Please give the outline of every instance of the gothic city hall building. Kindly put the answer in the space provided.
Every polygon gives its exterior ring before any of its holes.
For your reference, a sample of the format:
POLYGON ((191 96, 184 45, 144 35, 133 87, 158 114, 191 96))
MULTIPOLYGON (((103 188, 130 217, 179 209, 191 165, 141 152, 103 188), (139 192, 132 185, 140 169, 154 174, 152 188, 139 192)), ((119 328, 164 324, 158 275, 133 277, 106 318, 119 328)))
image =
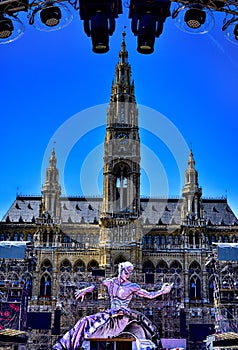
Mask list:
MULTIPOLYGON (((150 300, 136 297, 132 300, 131 308, 142 312, 157 325, 162 339, 186 339, 187 349, 200 349, 206 336, 216 331, 216 306, 214 302, 214 270, 209 268, 206 260, 211 255, 213 243, 235 243, 238 239, 238 220, 225 198, 205 198, 199 183, 195 160, 192 150, 187 154, 187 167, 184 176, 184 185, 176 198, 147 198, 140 196, 141 158, 139 111, 136 101, 135 88, 124 37, 123 36, 107 111, 104 145, 103 168, 103 195, 87 197, 82 196, 68 197, 62 195, 57 164, 57 149, 52 150, 40 196, 18 195, 0 223, 0 242, 26 243, 26 257, 19 263, 16 256, 0 258, 0 287, 2 301, 21 301, 23 291, 27 297, 25 312, 25 328, 28 337, 29 349, 47 349, 82 317, 104 309, 110 304, 107 295, 101 283, 104 278, 116 275, 118 263, 129 260, 135 268, 131 279, 148 291, 158 290, 164 282, 173 283, 173 288, 170 294, 162 295, 154 300, 150 300), (87 295, 82 303, 73 296, 76 289, 87 287, 92 284, 96 286, 95 290, 87 295)), ((238 288, 233 299, 229 299, 229 317, 237 321, 238 288)), ((234 268, 234 275, 238 282, 238 269, 234 268)))

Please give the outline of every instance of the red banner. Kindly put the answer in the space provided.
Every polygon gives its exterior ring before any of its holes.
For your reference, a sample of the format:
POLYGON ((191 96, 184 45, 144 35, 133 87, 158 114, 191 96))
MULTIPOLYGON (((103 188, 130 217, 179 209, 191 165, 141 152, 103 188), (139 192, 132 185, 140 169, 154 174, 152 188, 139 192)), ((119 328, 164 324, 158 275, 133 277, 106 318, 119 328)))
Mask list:
POLYGON ((19 329, 19 319, 20 315, 21 303, 3 302, 1 302, 0 305, 0 330, 3 329, 7 328, 12 329, 19 329))

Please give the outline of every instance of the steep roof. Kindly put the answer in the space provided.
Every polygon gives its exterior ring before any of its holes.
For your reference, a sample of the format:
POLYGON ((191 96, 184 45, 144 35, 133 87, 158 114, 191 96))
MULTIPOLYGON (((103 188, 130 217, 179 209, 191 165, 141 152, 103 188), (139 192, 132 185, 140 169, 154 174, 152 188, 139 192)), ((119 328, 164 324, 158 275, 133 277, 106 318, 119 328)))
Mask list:
MULTIPOLYGON (((102 197, 60 197, 61 207, 61 222, 66 223, 83 223, 98 224, 100 216, 102 201, 102 197)), ((151 198, 141 198, 141 217, 144 224, 157 224, 161 225, 176 224, 180 224, 182 200, 178 198, 151 198)), ((2 220, 3 222, 28 223, 34 222, 39 216, 41 201, 41 196, 17 196, 17 197, 5 215, 2 220)), ((227 198, 204 198, 202 202, 204 210, 204 216, 205 222, 209 225, 227 226, 238 224, 238 219, 227 202, 227 198)))

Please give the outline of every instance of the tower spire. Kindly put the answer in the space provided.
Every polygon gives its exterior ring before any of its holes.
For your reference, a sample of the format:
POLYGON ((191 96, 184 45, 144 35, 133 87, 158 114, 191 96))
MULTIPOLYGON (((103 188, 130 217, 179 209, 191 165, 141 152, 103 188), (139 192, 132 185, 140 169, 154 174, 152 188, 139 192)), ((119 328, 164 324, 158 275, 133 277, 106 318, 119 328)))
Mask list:
POLYGON ((125 38, 126 34, 123 30, 122 37, 122 39, 121 48, 119 52, 119 59, 116 67, 115 78, 112 83, 111 98, 110 100, 113 102, 135 102, 134 87, 134 83, 133 79, 131 82, 131 68, 129 63, 128 62, 128 52, 126 49, 126 45, 125 38))
POLYGON ((127 52, 126 47, 125 38, 126 34, 124 30, 122 33, 122 40, 121 49, 119 53, 119 61, 122 63, 127 63, 128 59, 128 50, 127 52))
POLYGON ((104 142, 104 151, 103 200, 100 217, 101 236, 100 237, 100 246, 105 259, 101 260, 101 265, 109 269, 111 268, 110 256, 115 243, 120 246, 126 241, 132 244, 126 249, 128 256, 133 256, 141 254, 141 244, 134 246, 132 242, 141 242, 140 200, 140 143, 138 123, 138 109, 135 101, 134 88, 134 83, 131 79, 131 68, 128 62, 128 53, 126 49, 125 34, 123 31, 121 47, 119 53, 119 59, 116 67, 115 78, 112 84, 112 91, 107 114, 107 119, 106 132, 104 142))
POLYGON ((113 216, 117 213, 122 213, 126 216, 138 217, 140 209, 140 144, 138 124, 138 111, 135 100, 134 91, 134 82, 131 82, 131 68, 128 62, 128 53, 126 49, 125 36, 125 32, 122 32, 122 39, 121 48, 119 52, 119 60, 116 66, 115 79, 112 85, 112 92, 107 113, 107 123, 105 140, 104 145, 104 185, 103 214, 108 213, 113 216))
POLYGON ((185 180, 185 184, 182 190, 183 202, 182 220, 192 220, 193 222, 199 219, 202 219, 201 206, 201 202, 202 190, 199 186, 198 181, 198 173, 195 167, 195 162, 192 150, 191 148, 188 160, 188 166, 186 171, 185 180))

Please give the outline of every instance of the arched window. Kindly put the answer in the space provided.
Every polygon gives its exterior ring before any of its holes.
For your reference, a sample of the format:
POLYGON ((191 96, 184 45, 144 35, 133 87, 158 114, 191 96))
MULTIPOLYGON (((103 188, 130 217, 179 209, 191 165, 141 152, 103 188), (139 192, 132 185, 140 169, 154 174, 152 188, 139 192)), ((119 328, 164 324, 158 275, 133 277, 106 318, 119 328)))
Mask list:
POLYGON ((237 239, 235 235, 233 235, 232 240, 233 243, 236 243, 237 241, 237 239))
POLYGON ((142 238, 142 243, 144 247, 146 244, 147 239, 146 238, 148 237, 144 236, 142 238))
POLYGON ((49 243, 52 244, 54 235, 54 232, 51 230, 48 235, 49 243))
POLYGON ((209 302, 212 303, 214 302, 214 278, 211 278, 209 281, 208 291, 209 295, 209 302))
MULTIPOLYGON (((123 211, 130 208, 131 210, 131 204, 132 204, 129 199, 129 189, 133 190, 130 184, 132 179, 130 177, 132 176, 130 167, 126 163, 122 162, 120 162, 115 166, 113 170, 114 182, 113 196, 114 202, 113 206, 116 211, 123 211)), ((123 141, 128 136, 120 134, 119 133, 118 138, 123 141)))
POLYGON ((199 234, 196 230, 195 235, 195 243, 196 247, 199 247, 199 234))
POLYGON ((212 235, 211 238, 212 243, 215 243, 216 241, 216 236, 214 235, 212 235))
POLYGON ((60 271, 63 272, 70 272, 72 271, 72 267, 71 263, 67 260, 64 260, 60 265, 60 271))
POLYGON ((160 236, 158 235, 155 236, 155 241, 156 245, 160 245, 160 236))
POLYGON ((147 272, 154 273, 155 271, 155 267, 153 263, 149 260, 143 263, 142 272, 145 273, 149 273, 147 272))
POLYGON ((123 177, 125 178, 122 178, 118 177, 116 181, 116 187, 119 188, 121 187, 126 188, 127 186, 127 178, 123 177))
POLYGON ((161 244, 164 245, 166 244, 166 238, 164 234, 161 236, 161 244))
POLYGON ((201 272, 201 268, 200 264, 195 261, 191 263, 189 269, 189 271, 190 275, 194 274, 194 273, 199 275, 201 272))
POLYGON ((63 243, 70 243, 70 237, 66 234, 64 234, 63 239, 63 243))
POLYGON ((207 235, 206 236, 208 245, 211 245, 212 242, 211 237, 209 234, 207 235))
POLYGON ((74 265, 73 268, 73 272, 84 272, 86 270, 86 266, 84 262, 82 260, 78 260, 74 265))
POLYGON ((179 244, 179 238, 177 234, 174 238, 174 244, 177 245, 179 244))
POLYGON ((182 264, 181 266, 180 262, 176 261, 173 261, 170 265, 170 273, 175 274, 180 274, 182 270, 182 264))
POLYGON ((31 297, 32 295, 32 279, 30 276, 27 280, 26 284, 26 288, 28 293, 28 297, 31 297))
POLYGON ((201 299, 201 281, 200 277, 201 271, 201 267, 199 263, 195 261, 191 263, 189 267, 190 282, 189 289, 189 295, 191 300, 194 300, 201 299))
POLYGON ((152 245, 152 236, 150 235, 147 236, 148 242, 148 247, 150 248, 152 245))
POLYGON ((94 234, 90 234, 90 246, 94 246, 95 242, 94 241, 94 234))
POLYGON ((170 235, 168 237, 168 243, 171 245, 173 245, 173 237, 174 236, 170 235))
POLYGON ((194 300, 201 299, 201 283, 199 277, 195 275, 190 280, 190 291, 189 295, 191 300, 194 300))
POLYGON ((40 297, 44 297, 49 298, 51 297, 51 278, 52 266, 51 262, 47 259, 42 262, 40 269, 42 273, 41 279, 40 282, 40 297))
POLYGON ((43 242, 46 243, 47 241, 47 233, 46 229, 43 233, 43 242))
POLYGON ((41 270, 42 274, 44 272, 48 272, 50 274, 52 271, 52 266, 51 262, 47 259, 43 261, 41 265, 41 270))
POLYGON ((224 237, 224 243, 229 243, 229 238, 226 234, 224 237))
POLYGON ((51 278, 49 274, 48 273, 44 273, 41 278, 40 285, 40 297, 44 297, 49 298, 51 297, 51 278))
POLYGON ((161 273, 166 274, 168 271, 168 267, 167 263, 163 260, 161 260, 157 263, 156 267, 156 271, 157 273, 161 273))
POLYGON ((189 243, 191 247, 193 244, 193 232, 189 232, 189 243))
POLYGON ((97 268, 99 268, 99 264, 96 260, 92 260, 88 263, 87 267, 87 271, 90 272, 94 269, 97 268))
POLYGON ((18 237, 18 233, 14 233, 14 241, 18 241, 19 240, 18 237))

